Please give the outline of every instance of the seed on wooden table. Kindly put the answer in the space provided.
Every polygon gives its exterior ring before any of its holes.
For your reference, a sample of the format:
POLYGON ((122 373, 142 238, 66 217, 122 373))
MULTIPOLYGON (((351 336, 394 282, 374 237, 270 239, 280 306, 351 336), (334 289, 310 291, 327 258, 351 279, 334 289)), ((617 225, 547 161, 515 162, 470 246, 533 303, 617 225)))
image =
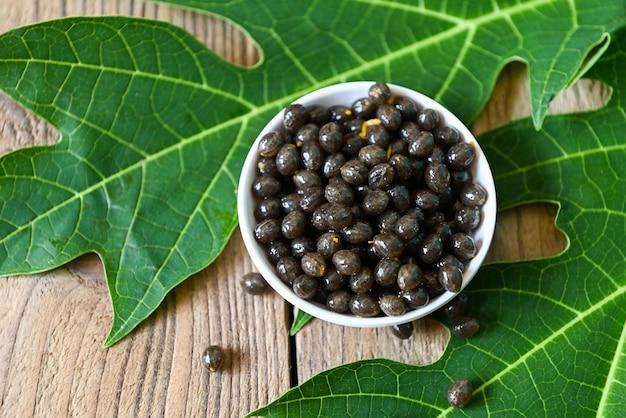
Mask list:
POLYGON ((243 275, 242 279, 241 284, 245 292, 254 295, 258 295, 264 293, 267 288, 266 282, 261 274, 256 272, 251 272, 243 275))
POLYGON ((202 358, 203 365, 207 368, 208 371, 213 372, 218 371, 221 365, 222 361, 222 351, 220 347, 215 345, 207 347, 203 353, 202 358))
POLYGON ((397 324, 390 326, 390 330, 393 335, 398 338, 403 339, 408 339, 413 333, 414 327, 412 322, 401 324, 397 324))

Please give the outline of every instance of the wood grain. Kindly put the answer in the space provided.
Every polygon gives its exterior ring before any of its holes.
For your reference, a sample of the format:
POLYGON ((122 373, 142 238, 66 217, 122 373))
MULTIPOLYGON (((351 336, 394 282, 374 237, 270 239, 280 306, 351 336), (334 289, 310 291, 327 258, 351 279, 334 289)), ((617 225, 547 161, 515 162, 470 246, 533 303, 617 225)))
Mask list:
MULTIPOLYGON (((97 416, 169 416, 239 416, 274 399, 293 385, 327 368, 358 359, 382 357, 418 364, 436 361, 446 347, 448 333, 438 324, 426 318, 415 323, 417 336, 408 340, 389 338, 388 329, 359 329, 342 327, 314 320, 292 339, 288 337, 289 306, 272 291, 261 297, 244 296, 237 281, 244 273, 254 269, 242 243, 239 231, 235 232, 222 256, 211 266, 183 283, 170 293, 154 315, 129 336, 109 349, 101 348, 111 321, 111 308, 101 263, 96 255, 86 255, 62 267, 45 273, 0 279, 0 296, 3 300, 0 321, 0 417, 97 416), (218 344, 226 350, 223 371, 209 374, 200 363, 202 350, 210 344, 218 344)), ((0 32, 30 23, 64 16, 117 14, 157 18, 186 28, 222 57, 240 65, 253 65, 260 55, 241 32, 216 18, 141 1, 103 0, 24 0, 3 3, 0 32)), ((500 213, 490 260, 514 260, 559 254, 568 241, 554 226, 555 205, 538 203, 500 213)), ((522 64, 511 64, 502 72, 489 103, 472 127, 477 133, 529 114, 526 70, 522 64)), ((57 132, 0 93, 0 153, 35 144, 50 144, 58 140, 57 132)), ((601 106, 609 92, 602 84, 583 81, 559 96, 551 107, 551 112, 588 109, 601 106)))

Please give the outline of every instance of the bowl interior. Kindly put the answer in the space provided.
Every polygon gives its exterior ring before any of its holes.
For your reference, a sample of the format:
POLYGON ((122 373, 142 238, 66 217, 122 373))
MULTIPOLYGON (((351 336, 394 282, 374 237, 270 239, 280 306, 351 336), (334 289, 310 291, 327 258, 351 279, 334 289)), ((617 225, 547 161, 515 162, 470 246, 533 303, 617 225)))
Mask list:
MULTIPOLYGON (((247 250, 257 268, 272 288, 291 304, 316 317, 337 324, 359 327, 378 327, 409 322, 427 315, 438 309, 455 297, 457 293, 447 291, 419 309, 411 310, 400 316, 382 316, 367 318, 333 312, 318 303, 298 297, 291 288, 277 276, 275 268, 267 258, 264 249, 256 240, 253 233, 256 222, 254 211, 257 199, 252 192, 252 184, 257 175, 256 168, 258 142, 268 132, 282 129, 283 109, 266 126, 259 134, 252 146, 243 166, 238 188, 238 214, 241 233, 247 250)), ((456 128, 464 141, 472 143, 476 151, 476 156, 471 169, 475 182, 483 186, 488 194, 487 202, 481 207, 482 219, 478 228, 472 232, 477 248, 477 255, 464 267, 462 288, 466 287, 474 276, 483 262, 488 250, 494 233, 496 216, 496 198, 493 177, 487 161, 481 148, 471 133, 463 123, 444 107, 426 96, 404 87, 388 84, 393 94, 407 96, 417 103, 418 108, 430 108, 439 112, 442 124, 456 128)), ((307 106, 316 104, 328 107, 339 104, 349 106, 356 100, 367 95, 368 89, 374 82, 363 81, 338 84, 320 89, 293 101, 307 106)))

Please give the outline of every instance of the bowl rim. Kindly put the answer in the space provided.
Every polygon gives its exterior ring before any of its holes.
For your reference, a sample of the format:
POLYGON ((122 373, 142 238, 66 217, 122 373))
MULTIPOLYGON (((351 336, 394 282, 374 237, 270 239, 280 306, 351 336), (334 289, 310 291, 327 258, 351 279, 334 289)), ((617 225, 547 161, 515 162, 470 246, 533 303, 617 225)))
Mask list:
MULTIPOLYGON (((351 313, 339 313, 331 311, 319 303, 301 298, 294 293, 292 289, 277 276, 275 268, 268 259, 260 244, 256 241, 253 231, 257 221, 254 217, 254 210, 256 199, 250 190, 256 174, 257 148, 261 138, 268 132, 281 129, 284 107, 265 125, 252 144, 242 167, 237 192, 237 208, 240 230, 246 249, 254 265, 272 288, 295 307, 313 316, 332 323, 346 326, 366 328, 390 326, 409 322, 423 317, 439 309, 459 294, 446 291, 418 309, 409 310, 403 315, 393 316, 359 317, 351 313)), ((461 291, 467 287, 484 261, 493 238, 496 220, 496 193, 493 175, 483 151, 478 142, 468 128, 449 110, 431 98, 414 90, 391 83, 386 83, 394 95, 403 95, 412 99, 421 108, 431 108, 439 113, 441 123, 458 129, 463 141, 471 143, 476 151, 476 156, 471 168, 475 182, 480 184, 487 192, 487 200, 481 208, 481 222, 476 230, 472 232, 477 248, 477 255, 464 267, 461 291)), ((367 96, 368 89, 375 81, 353 81, 327 86, 306 94, 291 102, 309 106, 315 104, 326 106, 337 104, 349 106, 358 98, 367 96)))

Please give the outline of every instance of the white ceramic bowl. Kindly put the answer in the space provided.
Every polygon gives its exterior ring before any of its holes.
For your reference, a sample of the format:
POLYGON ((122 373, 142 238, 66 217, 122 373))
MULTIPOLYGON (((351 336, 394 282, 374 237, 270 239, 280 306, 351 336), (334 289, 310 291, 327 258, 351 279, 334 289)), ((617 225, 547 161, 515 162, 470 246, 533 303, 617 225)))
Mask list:
MULTIPOLYGON (((380 327, 409 322, 430 314, 454 298, 458 294, 447 291, 419 309, 411 310, 400 316, 359 317, 349 313, 344 314, 336 313, 315 302, 298 297, 291 288, 279 278, 273 265, 267 258, 264 249, 256 240, 254 236, 255 219, 254 214, 257 199, 252 192, 252 184, 257 175, 257 148, 260 139, 268 132, 282 129, 283 111, 282 109, 265 127, 258 135, 244 163, 238 187, 238 214, 241 233, 248 252, 257 268, 272 288, 291 304, 315 317, 337 324, 358 327, 380 327)), ((420 108, 430 108, 438 111, 443 124, 456 128, 464 141, 472 143, 476 151, 476 156, 471 169, 475 182, 480 184, 486 189, 488 196, 486 203, 482 206, 482 219, 478 228, 472 233, 477 249, 477 255, 465 266, 462 287, 466 287, 475 275, 485 258, 494 233, 496 217, 496 195, 492 173, 482 150, 472 134, 461 121, 439 103, 415 91, 388 83, 393 95, 403 95, 411 98, 420 108)), ((365 81, 338 84, 323 88, 306 95, 292 102, 307 106, 315 104, 327 107, 338 104, 349 106, 356 100, 367 95, 369 87, 375 82, 365 81)))

